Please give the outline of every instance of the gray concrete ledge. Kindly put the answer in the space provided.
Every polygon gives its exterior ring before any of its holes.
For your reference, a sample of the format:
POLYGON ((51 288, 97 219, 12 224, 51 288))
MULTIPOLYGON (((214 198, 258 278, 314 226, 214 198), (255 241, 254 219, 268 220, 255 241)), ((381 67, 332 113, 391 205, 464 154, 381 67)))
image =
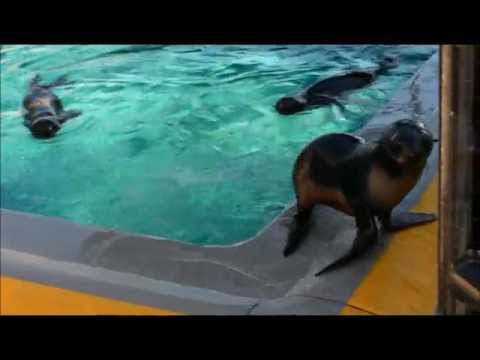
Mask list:
MULTIPOLYGON (((369 270, 390 238, 383 236, 381 242, 367 255, 345 267, 317 278, 312 275, 321 267, 346 252, 352 243, 355 231, 353 219, 326 207, 317 207, 314 212, 315 222, 314 229, 298 252, 286 259, 281 255, 286 239, 286 226, 294 213, 293 204, 253 238, 232 246, 201 246, 149 236, 131 234, 78 225, 65 220, 1 209, 1 274, 133 302, 193 314, 337 314, 346 304, 353 291, 369 270)), ((392 100, 357 133, 369 140, 375 139, 386 125, 403 117, 411 117, 415 110, 431 131, 438 136, 439 94, 439 63, 437 52, 397 93, 392 100), (417 84, 417 101, 412 94, 412 83, 417 84)), ((427 168, 419 183, 398 208, 405 210, 415 204, 438 170, 438 144, 428 162, 427 168)))

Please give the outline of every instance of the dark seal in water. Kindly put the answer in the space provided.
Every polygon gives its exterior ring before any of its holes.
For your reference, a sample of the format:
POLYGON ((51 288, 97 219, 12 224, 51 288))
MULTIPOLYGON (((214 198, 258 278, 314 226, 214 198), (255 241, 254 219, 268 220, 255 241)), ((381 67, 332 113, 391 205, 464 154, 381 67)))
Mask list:
POLYGON ((281 98, 275 105, 277 112, 283 115, 291 115, 312 108, 334 104, 342 108, 345 108, 337 99, 337 97, 349 91, 356 90, 365 87, 373 82, 380 75, 385 74, 388 70, 397 66, 396 58, 391 57, 384 57, 380 62, 377 69, 369 71, 355 71, 321 80, 301 91, 295 94, 281 98))
POLYGON ((52 92, 52 88, 63 85, 70 84, 64 75, 48 85, 40 85, 41 78, 37 74, 30 82, 27 95, 23 98, 23 108, 24 124, 31 132, 34 137, 41 138, 52 138, 66 121, 80 115, 81 111, 72 110, 68 111, 64 110, 61 100, 52 92))

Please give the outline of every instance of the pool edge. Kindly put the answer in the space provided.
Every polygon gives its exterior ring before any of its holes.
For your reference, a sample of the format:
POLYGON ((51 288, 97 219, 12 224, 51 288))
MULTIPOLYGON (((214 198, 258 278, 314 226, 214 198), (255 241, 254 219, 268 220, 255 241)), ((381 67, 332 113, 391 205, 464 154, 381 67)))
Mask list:
MULTIPOLYGON (((280 254, 284 242, 282 221, 291 217, 294 208, 290 207, 257 233, 255 237, 230 246, 211 246, 205 247, 167 240, 155 245, 156 237, 130 234, 74 224, 67 221, 1 209, 2 225, 11 226, 13 217, 19 221, 17 235, 6 234, 2 226, 2 274, 18 278, 151 306, 165 308, 184 313, 195 314, 323 313, 328 314, 338 314, 348 303, 351 295, 372 267, 383 250, 379 247, 373 254, 355 265, 319 280, 309 278, 318 264, 314 255, 327 248, 308 244, 310 248, 291 259, 283 259, 280 254), (35 235, 26 238, 21 235, 22 228, 31 228, 32 218, 46 222, 43 235, 37 231, 38 222, 31 229, 35 235), (127 262, 136 256, 135 250, 141 251, 140 262, 149 257, 149 263, 136 268, 127 262), (73 238, 73 233, 77 234, 75 244, 65 245, 65 237, 73 238), (145 240, 144 249, 134 248, 132 244, 138 245, 141 239, 145 240), (66 234, 59 234, 59 226, 63 226, 66 234), (333 284, 338 285, 342 291, 335 291, 333 284), (43 247, 50 242, 50 249, 43 247), (215 289, 208 289, 214 283, 215 289), (38 238, 45 237, 45 242, 38 238), (224 303, 218 300, 223 297, 224 303)), ((437 51, 400 90, 386 106, 363 128, 357 133, 367 136, 373 136, 388 122, 409 113, 409 87, 414 79, 424 77, 431 80, 432 73, 439 64, 437 51)), ((420 99, 425 106, 425 123, 438 134, 438 78, 437 84, 417 82, 421 88, 420 99)), ((438 162, 438 152, 436 147, 435 152, 429 162, 429 167, 420 183, 400 206, 406 208, 412 207, 428 186, 435 175, 438 162)), ((344 219, 335 223, 336 214, 321 212, 322 220, 328 217, 331 225, 346 231, 338 237, 347 244, 352 228, 344 219)))

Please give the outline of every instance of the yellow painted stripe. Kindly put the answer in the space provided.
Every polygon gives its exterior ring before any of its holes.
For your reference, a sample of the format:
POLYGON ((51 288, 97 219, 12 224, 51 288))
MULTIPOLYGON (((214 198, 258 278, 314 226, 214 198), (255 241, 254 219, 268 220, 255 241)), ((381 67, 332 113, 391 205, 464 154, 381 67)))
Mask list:
MULTIPOLYGON (((394 235, 385 251, 349 299, 348 304, 378 314, 403 315, 411 315, 434 314, 437 298, 437 280, 438 272, 437 265, 438 221, 432 223, 400 231, 394 235)), ((438 213, 438 177, 436 177, 424 193, 413 211, 438 213)), ((345 307, 340 314, 352 314, 352 308, 345 307)))
POLYGON ((8 277, 2 276, 0 279, 0 314, 5 315, 181 315, 171 311, 157 308, 149 307, 92 295, 75 291, 58 288, 8 277))

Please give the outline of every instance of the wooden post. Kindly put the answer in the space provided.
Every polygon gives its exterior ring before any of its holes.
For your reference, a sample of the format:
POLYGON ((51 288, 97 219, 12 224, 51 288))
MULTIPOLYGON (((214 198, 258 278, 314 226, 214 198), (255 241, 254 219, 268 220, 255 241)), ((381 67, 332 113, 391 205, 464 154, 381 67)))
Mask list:
MULTIPOLYGON (((474 46, 442 46, 441 55, 441 119, 440 130, 441 134, 440 155, 440 222, 438 258, 439 268, 438 304, 439 312, 443 314, 453 314, 458 313, 454 296, 450 289, 452 279, 458 279, 454 273, 453 265, 459 257, 465 253, 468 241, 471 235, 471 212, 473 132, 472 123, 474 72, 474 46)), ((456 286, 460 283, 455 281, 456 286)))

